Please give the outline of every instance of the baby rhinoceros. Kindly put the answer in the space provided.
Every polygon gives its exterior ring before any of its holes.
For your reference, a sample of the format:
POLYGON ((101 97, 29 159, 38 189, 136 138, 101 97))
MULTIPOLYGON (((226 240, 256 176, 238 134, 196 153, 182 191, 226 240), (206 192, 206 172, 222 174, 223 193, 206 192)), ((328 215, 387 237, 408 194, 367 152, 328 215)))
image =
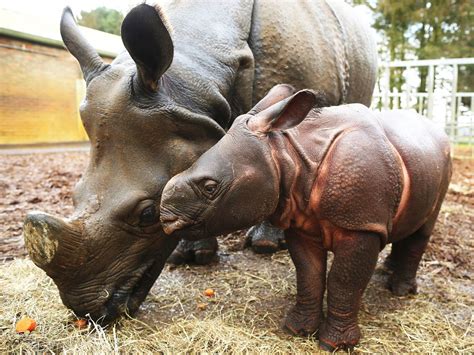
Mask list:
POLYGON ((375 268, 379 251, 388 243, 392 243, 392 250, 386 264, 394 271, 388 285, 394 294, 403 295, 416 292, 416 271, 431 234, 451 177, 450 149, 447 137, 427 120, 414 113, 403 111, 376 113, 359 104, 313 109, 319 97, 308 89, 295 93, 291 86, 277 85, 247 114, 240 116, 222 139, 196 161, 192 167, 171 179, 164 188, 161 204, 161 221, 166 233, 189 239, 198 239, 246 228, 268 218, 272 224, 285 230, 287 245, 297 273, 297 288, 296 305, 289 311, 284 326, 294 334, 310 334, 318 331, 320 345, 327 350, 353 347, 361 339, 357 319, 362 295, 375 268), (334 260, 326 282, 327 251, 334 252, 334 260), (327 317, 323 316, 322 304, 327 283, 327 317))

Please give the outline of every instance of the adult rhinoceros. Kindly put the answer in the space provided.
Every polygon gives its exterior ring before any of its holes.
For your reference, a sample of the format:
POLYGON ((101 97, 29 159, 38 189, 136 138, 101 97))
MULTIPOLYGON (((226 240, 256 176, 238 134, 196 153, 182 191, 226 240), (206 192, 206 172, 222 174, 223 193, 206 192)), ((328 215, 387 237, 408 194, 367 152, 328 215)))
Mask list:
MULTIPOLYGON (((58 287, 64 304, 80 315, 90 314, 94 318, 112 319, 125 310, 132 312, 138 308, 161 271, 165 262, 178 243, 163 233, 154 205, 160 198, 163 187, 171 177, 190 166, 200 155, 220 139, 235 117, 246 111, 274 85, 281 82, 289 83, 298 88, 309 88, 324 91, 330 104, 353 102, 369 104, 375 80, 376 66, 376 53, 369 29, 353 13, 352 9, 340 1, 283 1, 279 0, 193 1, 182 0, 156 6, 142 4, 132 9, 123 22, 121 35, 127 51, 121 54, 109 65, 105 64, 91 46, 80 34, 69 9, 64 10, 61 22, 61 32, 65 45, 81 66, 87 86, 86 97, 80 108, 81 117, 91 142, 90 164, 74 192, 75 213, 68 219, 37 212, 28 214, 24 226, 25 243, 34 262, 52 278, 58 287)), ((202 262, 215 252, 215 241, 192 247, 202 262)))

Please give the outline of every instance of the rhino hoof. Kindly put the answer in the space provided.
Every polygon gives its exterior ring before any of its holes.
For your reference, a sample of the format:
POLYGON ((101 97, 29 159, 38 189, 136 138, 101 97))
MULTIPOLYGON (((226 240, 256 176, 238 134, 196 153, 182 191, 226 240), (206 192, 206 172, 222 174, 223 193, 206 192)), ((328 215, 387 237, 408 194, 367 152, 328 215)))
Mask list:
POLYGON ((326 351, 333 352, 339 350, 352 351, 359 342, 361 335, 359 327, 357 325, 346 329, 345 330, 337 327, 330 327, 327 319, 323 324, 320 330, 319 337, 319 345, 321 349, 326 351))
POLYGON ((332 353, 333 352, 337 349, 335 348, 331 345, 320 340, 319 343, 320 349, 324 351, 332 353))
POLYGON ((168 259, 167 262, 174 265, 179 265, 187 263, 194 263, 200 265, 205 265, 211 263, 215 259, 218 247, 217 241, 215 237, 196 241, 191 241, 181 240, 176 248, 168 259))
POLYGON ((247 232, 246 237, 254 252, 260 254, 267 254, 274 253, 282 249, 286 249, 286 245, 283 231, 271 225, 267 222, 264 222, 261 224, 253 227, 247 232))
POLYGON ((275 243, 274 241, 268 240, 259 240, 251 243, 252 247, 252 248, 255 253, 260 254, 269 254, 274 253, 280 250, 279 243, 275 243))
POLYGON ((167 260, 168 263, 174 265, 180 265, 185 263, 189 260, 192 260, 191 256, 186 254, 181 251, 176 249, 170 256, 167 260))
POLYGON ((346 346, 343 346, 339 348, 336 348, 330 344, 325 342, 322 340, 319 341, 319 346, 321 350, 328 352, 333 353, 337 350, 340 350, 338 349, 344 350, 350 353, 354 350, 354 346, 350 345, 346 346))
POLYGON ((388 288, 394 295, 399 296, 406 296, 410 294, 417 294, 417 284, 415 279, 407 280, 400 279, 396 277, 393 276, 389 279, 388 288))
POLYGON ((286 332, 292 335, 301 336, 310 336, 314 335, 318 332, 321 321, 321 316, 315 309, 312 305, 308 307, 308 305, 302 304, 297 304, 291 308, 286 317, 283 327, 286 332))
POLYGON ((199 265, 206 265, 210 263, 215 259, 216 255, 216 250, 199 250, 195 252, 195 255, 194 262, 199 265))

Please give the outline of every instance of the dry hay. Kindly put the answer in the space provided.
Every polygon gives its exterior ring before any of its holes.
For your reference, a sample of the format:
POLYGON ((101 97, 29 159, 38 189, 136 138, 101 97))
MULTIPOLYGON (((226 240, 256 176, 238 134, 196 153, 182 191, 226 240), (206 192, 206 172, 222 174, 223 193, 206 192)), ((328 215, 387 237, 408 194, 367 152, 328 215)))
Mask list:
MULTIPOLYGON (((62 305, 54 283, 28 260, 18 259, 0 266, 0 288, 3 292, 0 298, 0 352, 86 352, 90 353, 143 352, 185 353, 189 352, 282 353, 313 353, 319 351, 315 339, 288 336, 280 330, 280 318, 294 300, 295 288, 294 271, 287 253, 283 251, 271 257, 256 257, 250 252, 245 251, 221 256, 221 263, 208 267, 166 269, 148 297, 136 319, 123 319, 105 329, 93 324, 87 330, 77 330, 71 322, 76 318, 62 305), (24 315, 37 319, 38 329, 27 335, 15 334, 14 323, 24 315), (217 293, 216 298, 206 298, 201 292, 208 287, 214 288, 217 293)), ((360 314, 360 321, 363 338, 356 352, 367 353, 433 352, 442 353, 452 352, 473 353, 474 347, 472 286, 466 280, 444 277, 437 271, 440 267, 425 262, 422 266, 420 281, 421 292, 418 296, 396 298, 382 287, 387 273, 379 267, 368 288, 360 314)))

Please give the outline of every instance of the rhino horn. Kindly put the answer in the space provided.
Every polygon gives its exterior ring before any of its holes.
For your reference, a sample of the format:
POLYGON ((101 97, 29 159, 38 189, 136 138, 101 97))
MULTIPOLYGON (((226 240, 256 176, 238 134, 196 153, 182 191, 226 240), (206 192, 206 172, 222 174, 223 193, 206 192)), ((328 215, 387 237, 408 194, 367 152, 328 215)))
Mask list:
POLYGON ((80 226, 76 223, 72 223, 60 218, 41 212, 29 212, 24 220, 23 233, 25 245, 32 260, 36 265, 46 271, 56 270, 58 266, 62 268, 67 267, 77 267, 78 247, 82 242, 82 235, 80 226))
POLYGON ((87 84, 96 76, 107 67, 97 52, 87 40, 83 36, 79 30, 73 15, 72 10, 67 6, 63 11, 60 26, 60 30, 63 41, 69 51, 78 61, 81 67, 85 80, 87 84))

